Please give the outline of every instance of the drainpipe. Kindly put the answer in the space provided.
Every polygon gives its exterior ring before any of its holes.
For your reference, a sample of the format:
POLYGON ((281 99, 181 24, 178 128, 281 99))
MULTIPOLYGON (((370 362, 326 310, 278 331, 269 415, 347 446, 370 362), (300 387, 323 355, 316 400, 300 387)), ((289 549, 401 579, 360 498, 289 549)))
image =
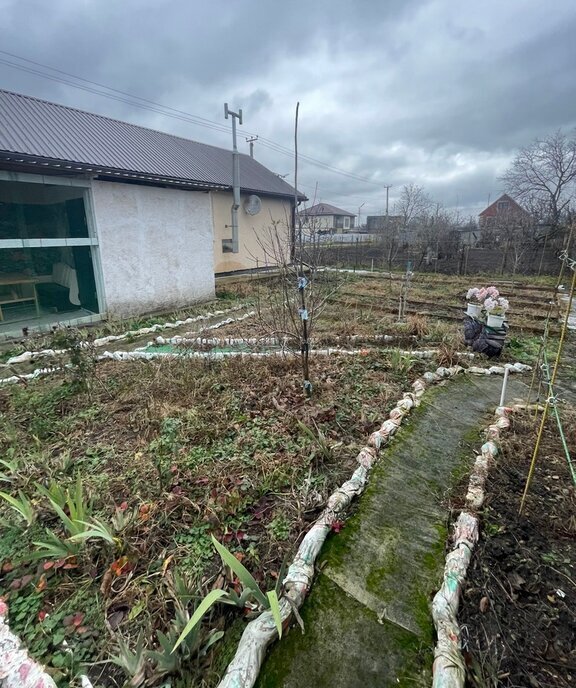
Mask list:
POLYGON ((237 147, 236 118, 242 125, 242 111, 240 108, 237 113, 230 110, 225 102, 225 118, 228 119, 230 114, 232 118, 233 152, 233 202, 231 210, 232 230, 232 253, 239 253, 238 226, 238 211, 240 207, 240 184, 239 161, 239 155, 237 147))

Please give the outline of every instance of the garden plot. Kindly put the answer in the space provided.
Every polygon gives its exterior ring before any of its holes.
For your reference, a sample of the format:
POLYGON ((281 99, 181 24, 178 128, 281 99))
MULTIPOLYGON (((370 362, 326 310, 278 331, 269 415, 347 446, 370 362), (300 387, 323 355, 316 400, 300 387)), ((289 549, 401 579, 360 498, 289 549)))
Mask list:
POLYGON ((224 606, 214 611, 200 631, 173 656, 159 648, 164 633, 173 645, 182 628, 183 609, 191 610, 210 589, 238 585, 221 567, 209 537, 213 533, 247 566, 263 588, 273 589, 285 555, 322 508, 328 494, 351 473, 360 444, 405 384, 423 368, 416 361, 402 371, 392 369, 391 360, 373 353, 360 357, 333 357, 312 360, 316 392, 311 402, 303 399, 297 361, 276 359, 211 362, 189 360, 100 364, 84 378, 55 376, 0 391, 3 491, 18 501, 17 510, 3 500, 1 515, 5 523, 0 547, 1 593, 8 599, 12 629, 22 637, 35 657, 48 665, 61 686, 68 686, 74 675, 86 670, 96 686, 122 686, 127 672, 110 663, 82 669, 82 664, 118 657, 125 670, 130 664, 124 641, 133 651, 142 632, 142 647, 162 654, 145 656, 150 685, 161 685, 163 675, 182 676, 182 686, 201 680, 215 686, 220 671, 202 651, 237 615, 224 606), (91 524, 72 535, 57 506, 80 522, 91 524))
MULTIPOLYGON (((467 278, 415 277, 410 281, 407 297, 406 317, 398 322, 398 307, 403 281, 382 276, 360 276, 327 273, 321 277, 334 285, 320 314, 315 318, 310 343, 313 348, 333 347, 352 348, 363 346, 380 346, 385 343, 407 349, 442 347, 448 356, 462 347, 461 323, 465 306, 465 294, 469 285, 467 278)), ((189 339, 203 337, 246 341, 205 346, 199 343, 187 348, 195 350, 215 349, 221 353, 275 351, 278 347, 274 343, 270 348, 264 340, 270 337, 270 322, 260 316, 276 287, 272 280, 258 280, 227 287, 218 302, 168 317, 168 329, 163 324, 164 318, 135 322, 125 330, 119 323, 107 324, 97 330, 83 330, 79 335, 80 345, 96 341, 95 353, 141 350, 159 353, 182 353, 182 346, 172 351, 174 337, 189 339), (141 325, 158 329, 144 333, 136 334, 141 325), (193 324, 181 322, 186 319, 199 320, 193 324), (98 344, 106 339, 113 339, 104 345, 98 344)), ((547 288, 541 279, 542 284, 519 283, 499 285, 512 304, 509 318, 512 329, 509 352, 512 359, 522 358, 523 352, 534 349, 533 335, 543 331, 542 319, 546 315, 553 292, 551 283, 547 288)), ((57 350, 70 345, 70 337, 65 329, 50 337, 30 339, 1 353, 0 360, 18 359, 25 350, 57 350)), ((20 374, 30 374, 37 368, 40 355, 0 370, 0 378, 20 374)), ((300 343, 292 337, 288 343, 283 331, 277 338, 284 343, 280 348, 300 349, 300 343)), ((50 361, 51 356, 41 363, 42 367, 65 365, 67 360, 50 361)))
MULTIPOLYGON (((304 400, 298 359, 280 356, 222 361, 169 357, 152 361, 98 362, 91 347, 72 346, 63 371, 26 385, 0 388, 0 442, 3 490, 11 498, 0 506, 5 528, 0 550, 0 594, 7 596, 12 627, 26 642, 34 656, 47 664, 61 686, 68 685, 82 672, 90 674, 95 686, 112 687, 139 677, 158 687, 169 677, 173 686, 217 685, 235 633, 221 635, 240 614, 224 606, 216 606, 173 655, 171 649, 193 609, 214 589, 240 589, 238 579, 222 567, 209 538, 212 533, 250 570, 263 590, 272 590, 280 577, 283 560, 322 508, 332 490, 351 474, 358 449, 403 389, 428 366, 414 355, 382 351, 381 335, 395 336, 403 348, 423 349, 435 345, 440 349, 437 363, 454 363, 461 344, 460 325, 415 316, 400 324, 379 304, 393 304, 397 296, 388 283, 350 278, 317 320, 313 343, 343 345, 359 355, 311 356, 312 400, 304 400), (353 292, 365 289, 374 294, 369 308, 363 306, 353 292), (73 533, 57 507, 77 522, 73 533)), ((247 340, 268 335, 257 318, 225 323, 216 335, 247 340)), ((458 302, 468 287, 439 281, 431 286, 458 302)), ((534 341, 519 337, 509 353, 516 359, 532 352, 534 341)), ((258 293, 245 287, 232 300, 241 298, 258 309, 258 293)), ((124 343, 128 349, 148 345, 147 337, 124 343)))

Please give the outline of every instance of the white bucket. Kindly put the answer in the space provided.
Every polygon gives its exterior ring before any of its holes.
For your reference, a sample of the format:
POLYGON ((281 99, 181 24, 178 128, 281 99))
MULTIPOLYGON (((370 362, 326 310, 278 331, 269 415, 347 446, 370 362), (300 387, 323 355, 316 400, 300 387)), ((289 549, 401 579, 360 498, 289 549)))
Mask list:
POLYGON ((480 304, 476 304, 468 303, 467 305, 467 309, 466 314, 470 316, 475 318, 479 318, 481 315, 482 306, 480 304))
POLYGON ((504 322, 505 316, 503 315, 488 314, 487 319, 487 326, 493 328, 497 329, 501 328, 504 322))

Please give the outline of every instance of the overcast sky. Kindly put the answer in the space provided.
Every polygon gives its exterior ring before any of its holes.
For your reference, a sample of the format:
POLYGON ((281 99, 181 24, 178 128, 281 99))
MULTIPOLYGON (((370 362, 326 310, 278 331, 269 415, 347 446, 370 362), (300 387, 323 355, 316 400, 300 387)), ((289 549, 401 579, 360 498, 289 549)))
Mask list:
MULTIPOLYGON (((217 2, 187 0, 0 0, 0 50, 224 125, 223 102, 245 111, 240 149, 248 153, 244 130, 268 139, 255 144, 255 156, 270 169, 294 182, 292 156, 278 152, 270 142, 292 149, 295 104, 300 101, 299 152, 360 179, 349 177, 301 159, 300 187, 312 200, 318 182, 316 198, 356 213, 363 203, 362 216, 383 211, 385 200, 384 184, 390 184, 390 206, 404 183, 419 183, 440 204, 474 215, 502 191, 497 177, 505 170, 517 148, 560 128, 569 129, 576 126, 576 3, 572 0, 475 0, 221 0, 217 2)), ((150 111, 3 64, 7 61, 63 79, 72 79, 0 52, 0 87, 84 109, 219 146, 231 147, 231 134, 150 111)))

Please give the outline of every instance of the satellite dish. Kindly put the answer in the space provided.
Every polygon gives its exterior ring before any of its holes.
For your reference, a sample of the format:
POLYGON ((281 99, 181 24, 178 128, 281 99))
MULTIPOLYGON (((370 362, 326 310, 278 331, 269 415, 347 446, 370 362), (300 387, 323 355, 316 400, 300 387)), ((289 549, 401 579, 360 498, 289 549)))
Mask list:
POLYGON ((262 207, 261 199, 256 195, 250 195, 246 200, 244 204, 244 208, 246 213, 253 216, 259 213, 262 207))

